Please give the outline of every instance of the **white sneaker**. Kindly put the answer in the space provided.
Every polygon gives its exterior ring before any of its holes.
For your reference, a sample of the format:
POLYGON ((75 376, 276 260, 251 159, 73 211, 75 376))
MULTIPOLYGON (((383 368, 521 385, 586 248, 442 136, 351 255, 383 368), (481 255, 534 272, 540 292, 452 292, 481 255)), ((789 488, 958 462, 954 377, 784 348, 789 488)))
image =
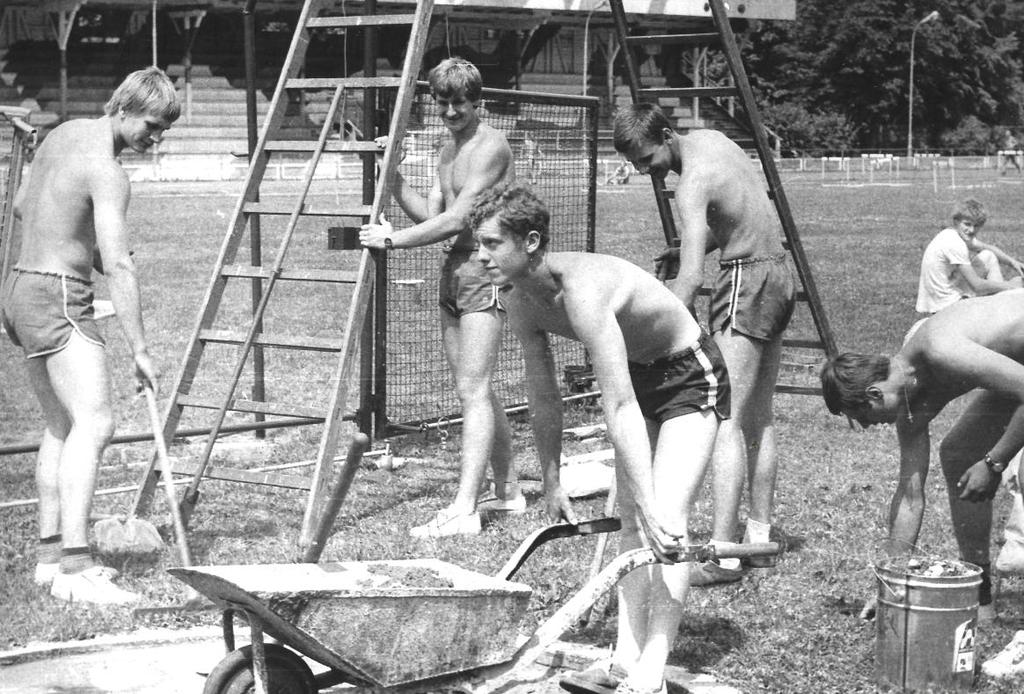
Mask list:
POLYGON ((36 564, 34 572, 34 582, 37 586, 47 588, 51 585, 54 579, 55 575, 59 572, 60 566, 59 562, 51 563, 43 563, 41 562, 36 564))
POLYGON ((1007 575, 1015 574, 1024 575, 1024 543, 1014 539, 1008 539, 1001 548, 994 563, 994 567, 1000 574, 1007 575))
POLYGON ((986 675, 993 678, 1009 678, 1024 674, 1024 630, 1016 632, 1013 638, 1001 652, 982 664, 982 672, 986 675))
POLYGON ((493 482, 479 497, 477 503, 477 511, 489 513, 504 513, 516 515, 524 513, 527 507, 526 497, 522 494, 518 483, 505 483, 506 498, 498 497, 493 482))
MULTIPOLYGON (((45 588, 50 588, 55 577, 60 571, 60 562, 55 563, 37 563, 34 573, 34 581, 37 586, 45 588)), ((119 575, 118 570, 112 567, 101 566, 97 566, 111 581, 119 575)))
POLYGON ((479 534, 482 528, 480 514, 476 512, 463 515, 455 515, 449 507, 438 512, 434 519, 425 524, 410 529, 410 536, 418 538, 433 538, 450 536, 462 534, 479 534))
POLYGON ((95 566, 82 572, 71 574, 58 572, 54 578, 51 588, 51 595, 60 599, 72 602, 81 602, 101 604, 130 604, 140 600, 140 596, 115 586, 111 581, 111 570, 102 566, 95 566))

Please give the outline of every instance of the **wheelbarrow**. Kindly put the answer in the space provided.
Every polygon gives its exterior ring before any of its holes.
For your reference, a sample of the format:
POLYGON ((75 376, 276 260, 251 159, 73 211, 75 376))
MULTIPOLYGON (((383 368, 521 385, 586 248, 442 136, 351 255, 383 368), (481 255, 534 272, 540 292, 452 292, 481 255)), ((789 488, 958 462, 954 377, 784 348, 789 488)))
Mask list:
MULTIPOLYGON (((602 518, 573 525, 564 523, 540 528, 527 538, 493 578, 436 559, 260 565, 233 565, 168 569, 170 573, 213 601, 223 612, 223 633, 227 655, 208 674, 203 694, 279 694, 311 694, 343 683, 366 691, 404 693, 461 689, 489 693, 508 683, 539 658, 600 597, 630 571, 658 560, 649 549, 631 550, 614 559, 529 636, 519 634, 532 592, 529 587, 511 580, 532 552, 551 539, 617 531, 621 527, 618 518, 602 518), (241 614, 249 624, 252 645, 235 649, 234 615, 241 614), (300 654, 330 669, 315 676, 300 654)), ((729 556, 765 556, 779 553, 779 543, 738 545, 718 553, 712 545, 689 545, 680 555, 680 561, 700 561, 729 556)))

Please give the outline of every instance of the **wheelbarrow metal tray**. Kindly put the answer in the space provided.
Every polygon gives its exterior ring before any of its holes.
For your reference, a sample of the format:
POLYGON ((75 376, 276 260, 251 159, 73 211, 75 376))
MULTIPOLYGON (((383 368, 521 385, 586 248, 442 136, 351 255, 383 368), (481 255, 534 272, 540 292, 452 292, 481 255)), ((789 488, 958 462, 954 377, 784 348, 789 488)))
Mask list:
POLYGON ((170 569, 171 573, 222 607, 240 607, 262 619, 264 630, 279 641, 324 664, 378 686, 389 687, 506 662, 512 658, 520 642, 519 632, 532 592, 528 586, 494 578, 434 559, 309 564, 233 565, 170 569))

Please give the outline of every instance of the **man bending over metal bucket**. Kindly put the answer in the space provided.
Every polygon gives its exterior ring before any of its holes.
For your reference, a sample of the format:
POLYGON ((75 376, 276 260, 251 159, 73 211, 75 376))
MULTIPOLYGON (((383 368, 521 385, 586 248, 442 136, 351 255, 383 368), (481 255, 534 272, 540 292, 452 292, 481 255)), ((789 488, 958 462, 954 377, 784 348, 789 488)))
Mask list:
POLYGON ((900 467, 897 487, 890 506, 889 536, 884 550, 891 556, 914 550, 922 524, 930 451, 930 422, 953 400, 974 390, 962 414, 939 445, 940 461, 947 486, 954 531, 961 558, 982 568, 979 617, 994 617, 991 594, 989 546, 992 521, 992 500, 998 488, 1003 470, 1024 444, 1024 302, 1024 290, 1017 289, 993 295, 962 300, 936 313, 921 325, 893 357, 847 353, 831 358, 822 369, 821 380, 826 403, 832 414, 843 414, 865 426, 895 423, 900 449, 900 467))

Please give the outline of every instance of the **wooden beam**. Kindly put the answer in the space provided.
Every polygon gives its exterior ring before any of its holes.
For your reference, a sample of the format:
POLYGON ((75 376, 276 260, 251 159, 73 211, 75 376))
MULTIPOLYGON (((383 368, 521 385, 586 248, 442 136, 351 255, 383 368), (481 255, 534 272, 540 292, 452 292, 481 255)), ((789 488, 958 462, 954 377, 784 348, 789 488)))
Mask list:
MULTIPOLYGON (((586 15, 594 9, 595 0, 436 0, 435 9, 453 8, 471 10, 487 9, 492 10, 547 11, 562 15, 578 15, 581 26, 586 15)), ((624 8, 627 14, 668 17, 711 18, 710 11, 705 8, 705 0, 624 0, 624 8)), ((753 19, 795 20, 796 0, 745 0, 730 4, 729 17, 753 19)), ((213 11, 239 11, 244 3, 239 0, 159 0, 160 10, 203 7, 213 11)), ((89 7, 107 7, 149 10, 153 0, 89 0, 89 7)), ((303 5, 302 0, 259 0, 258 12, 268 13, 284 10, 297 10, 303 5)), ((363 3, 358 0, 325 0, 324 7, 331 11, 344 9, 348 14, 361 11, 363 3)), ((378 8, 392 10, 407 9, 416 5, 412 0, 378 0, 378 8)), ((9 0, 4 4, 38 7, 38 0, 9 0)), ((595 13, 608 16, 610 11, 604 8, 595 13)), ((55 2, 70 0, 51 0, 55 2)))

